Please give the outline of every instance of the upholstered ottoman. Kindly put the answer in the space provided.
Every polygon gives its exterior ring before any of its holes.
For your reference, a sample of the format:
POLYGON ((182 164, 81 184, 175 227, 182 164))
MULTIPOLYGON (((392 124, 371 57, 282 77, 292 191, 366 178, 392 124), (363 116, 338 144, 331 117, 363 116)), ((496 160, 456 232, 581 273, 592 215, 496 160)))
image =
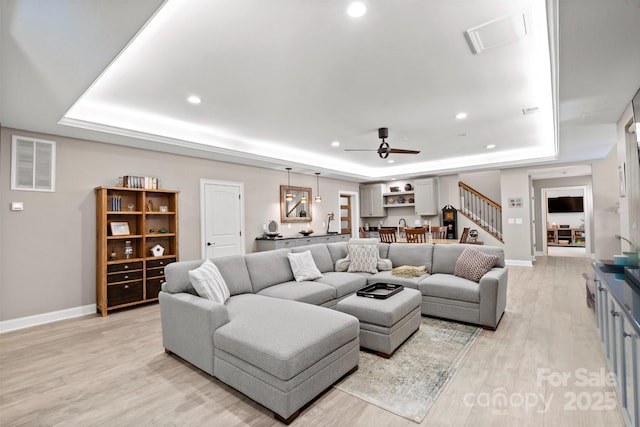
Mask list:
POLYGON ((340 311, 357 317, 360 322, 360 346, 366 349, 371 350, 384 357, 389 358, 397 348, 419 328, 421 320, 420 308, 422 297, 421 293, 417 290, 405 287, 402 291, 385 299, 370 298, 353 295, 342 300, 337 303, 336 309, 340 311))

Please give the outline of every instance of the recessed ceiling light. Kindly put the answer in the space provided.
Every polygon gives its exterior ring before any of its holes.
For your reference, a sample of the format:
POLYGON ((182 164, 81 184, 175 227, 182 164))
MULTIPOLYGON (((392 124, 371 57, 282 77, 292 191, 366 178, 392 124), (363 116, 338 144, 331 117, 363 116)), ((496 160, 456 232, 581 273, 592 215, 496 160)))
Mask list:
POLYGON ((187 99, 188 102, 194 104, 200 104, 201 102, 201 98, 197 96, 193 95, 191 97, 190 95, 187 99))
POLYGON ((348 7, 347 11, 348 15, 355 18, 363 16, 366 12, 367 9, 365 4, 363 2, 357 1, 356 2, 352 2, 348 7))
POLYGON ((389 158, 388 163, 392 164, 390 163, 394 163, 396 162, 392 159, 390 159, 389 158))
POLYGON ((340 146, 340 142, 336 140, 337 141, 332 141, 331 144, 333 147, 337 147, 340 146))
POLYGON ((455 115, 456 119, 462 120, 463 119, 467 118, 467 113, 463 112, 461 112, 455 115))
POLYGON ((485 147, 488 149, 492 149, 496 147, 496 145, 494 144, 490 144, 485 147))

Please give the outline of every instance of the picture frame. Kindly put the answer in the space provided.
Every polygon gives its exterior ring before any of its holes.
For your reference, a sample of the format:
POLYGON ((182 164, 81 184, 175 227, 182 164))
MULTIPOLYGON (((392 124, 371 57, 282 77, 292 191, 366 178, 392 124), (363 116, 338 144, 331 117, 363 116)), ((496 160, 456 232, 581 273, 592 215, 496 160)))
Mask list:
POLYGON ((618 167, 619 189, 619 193, 620 197, 625 197, 626 195, 626 167, 625 162, 622 162, 618 167))
POLYGON ((123 236, 128 235, 130 234, 129 223, 126 221, 121 221, 119 222, 110 222, 110 227, 112 236, 123 236))

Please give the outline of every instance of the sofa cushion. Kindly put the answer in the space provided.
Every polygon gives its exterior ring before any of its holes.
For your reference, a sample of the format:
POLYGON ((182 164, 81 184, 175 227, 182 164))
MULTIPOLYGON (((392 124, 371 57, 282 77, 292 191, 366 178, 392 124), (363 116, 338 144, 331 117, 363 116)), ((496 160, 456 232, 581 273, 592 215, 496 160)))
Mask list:
POLYGON ((363 275, 341 272, 329 272, 324 274, 322 278, 316 280, 315 282, 329 285, 335 288, 336 292, 336 298, 341 298, 349 294, 353 293, 367 285, 367 277, 363 275))
POLYGON ((277 284, 295 280, 290 265, 287 255, 289 252, 288 248, 275 250, 246 254, 245 259, 251 282, 254 294, 263 289, 277 284))
POLYGON ((326 246, 330 254, 332 261, 333 265, 340 259, 346 258, 348 253, 347 242, 334 242, 330 243, 327 243, 326 246))
POLYGON ((227 303, 227 307, 231 321, 214 332, 214 343, 216 348, 234 355, 248 363, 285 381, 290 379, 341 347, 357 338, 359 334, 359 324, 357 318, 336 311, 297 302, 257 295, 240 295, 231 298, 227 303))
MULTIPOLYGON (((454 274, 455 264, 464 249, 464 248, 472 246, 472 245, 460 244, 449 244, 443 245, 439 244, 434 246, 433 251, 433 266, 430 271, 433 273, 454 274)), ((499 259, 495 266, 498 267, 504 267, 504 251, 501 247, 478 245, 473 245, 476 249, 483 253, 491 255, 495 255, 499 257, 499 259)))
POLYGON ((212 259, 212 262, 217 266, 229 289, 231 296, 244 293, 252 293, 253 291, 244 255, 234 255, 230 256, 212 259))
POLYGON ((471 247, 466 247, 456 262, 454 269, 454 275, 456 276, 465 278, 477 282, 479 282, 483 275, 492 269, 498 261, 498 256, 485 254, 471 247))
POLYGON ((311 281, 322 277, 322 273, 317 269, 314 259, 309 250, 298 253, 289 253, 288 256, 291 268, 296 281, 298 282, 305 281, 311 281))
POLYGON ((433 250, 434 245, 430 243, 414 243, 410 244, 404 243, 392 243, 389 247, 388 256, 391 261, 393 266, 409 265, 414 266, 426 266, 428 271, 430 272, 432 268, 433 258, 433 250))
POLYGON ((348 256, 350 263, 347 272, 360 272, 377 273, 377 268, 378 250, 377 245, 348 244, 348 256))
MULTIPOLYGON (((244 293, 252 293, 253 291, 244 255, 235 255, 211 260, 218 268, 227 285, 231 296, 244 293)), ((163 289, 170 293, 176 293, 183 292, 197 294, 190 281, 189 271, 197 268, 202 264, 203 260, 195 260, 191 261, 184 261, 168 264, 165 268, 165 274, 166 284, 163 289)))
POLYGON ((334 262, 333 262, 329 251, 326 244, 315 244, 298 247, 294 247, 290 249, 292 253, 298 253, 308 251, 310 251, 316 266, 321 273, 324 273, 330 271, 334 271, 334 262))
POLYGON ((480 297, 479 284, 473 281, 463 278, 448 274, 433 274, 420 280, 418 287, 423 296, 437 297, 447 299, 465 301, 473 303, 479 303, 480 297))
POLYGON ((220 272, 214 263, 207 259, 198 268, 189 271, 189 275, 192 285, 200 297, 202 297, 213 301, 219 304, 224 304, 230 296, 230 293, 225 281, 220 272))
POLYGON ((277 284, 263 289, 256 294, 260 295, 302 302, 315 305, 321 305, 330 301, 336 298, 336 289, 329 285, 314 281, 304 281, 302 282, 290 281, 283 283, 277 284))

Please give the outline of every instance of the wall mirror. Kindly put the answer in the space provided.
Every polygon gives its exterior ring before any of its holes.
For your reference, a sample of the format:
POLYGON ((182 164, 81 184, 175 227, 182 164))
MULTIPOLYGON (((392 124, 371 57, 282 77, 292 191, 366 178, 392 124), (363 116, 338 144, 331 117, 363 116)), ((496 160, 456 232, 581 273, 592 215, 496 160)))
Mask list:
POLYGON ((312 208, 311 204, 312 196, 311 188, 301 187, 297 187, 281 185, 280 190, 281 223, 292 222, 312 222, 312 208), (288 190, 293 196, 293 200, 286 200, 286 195, 288 190))

